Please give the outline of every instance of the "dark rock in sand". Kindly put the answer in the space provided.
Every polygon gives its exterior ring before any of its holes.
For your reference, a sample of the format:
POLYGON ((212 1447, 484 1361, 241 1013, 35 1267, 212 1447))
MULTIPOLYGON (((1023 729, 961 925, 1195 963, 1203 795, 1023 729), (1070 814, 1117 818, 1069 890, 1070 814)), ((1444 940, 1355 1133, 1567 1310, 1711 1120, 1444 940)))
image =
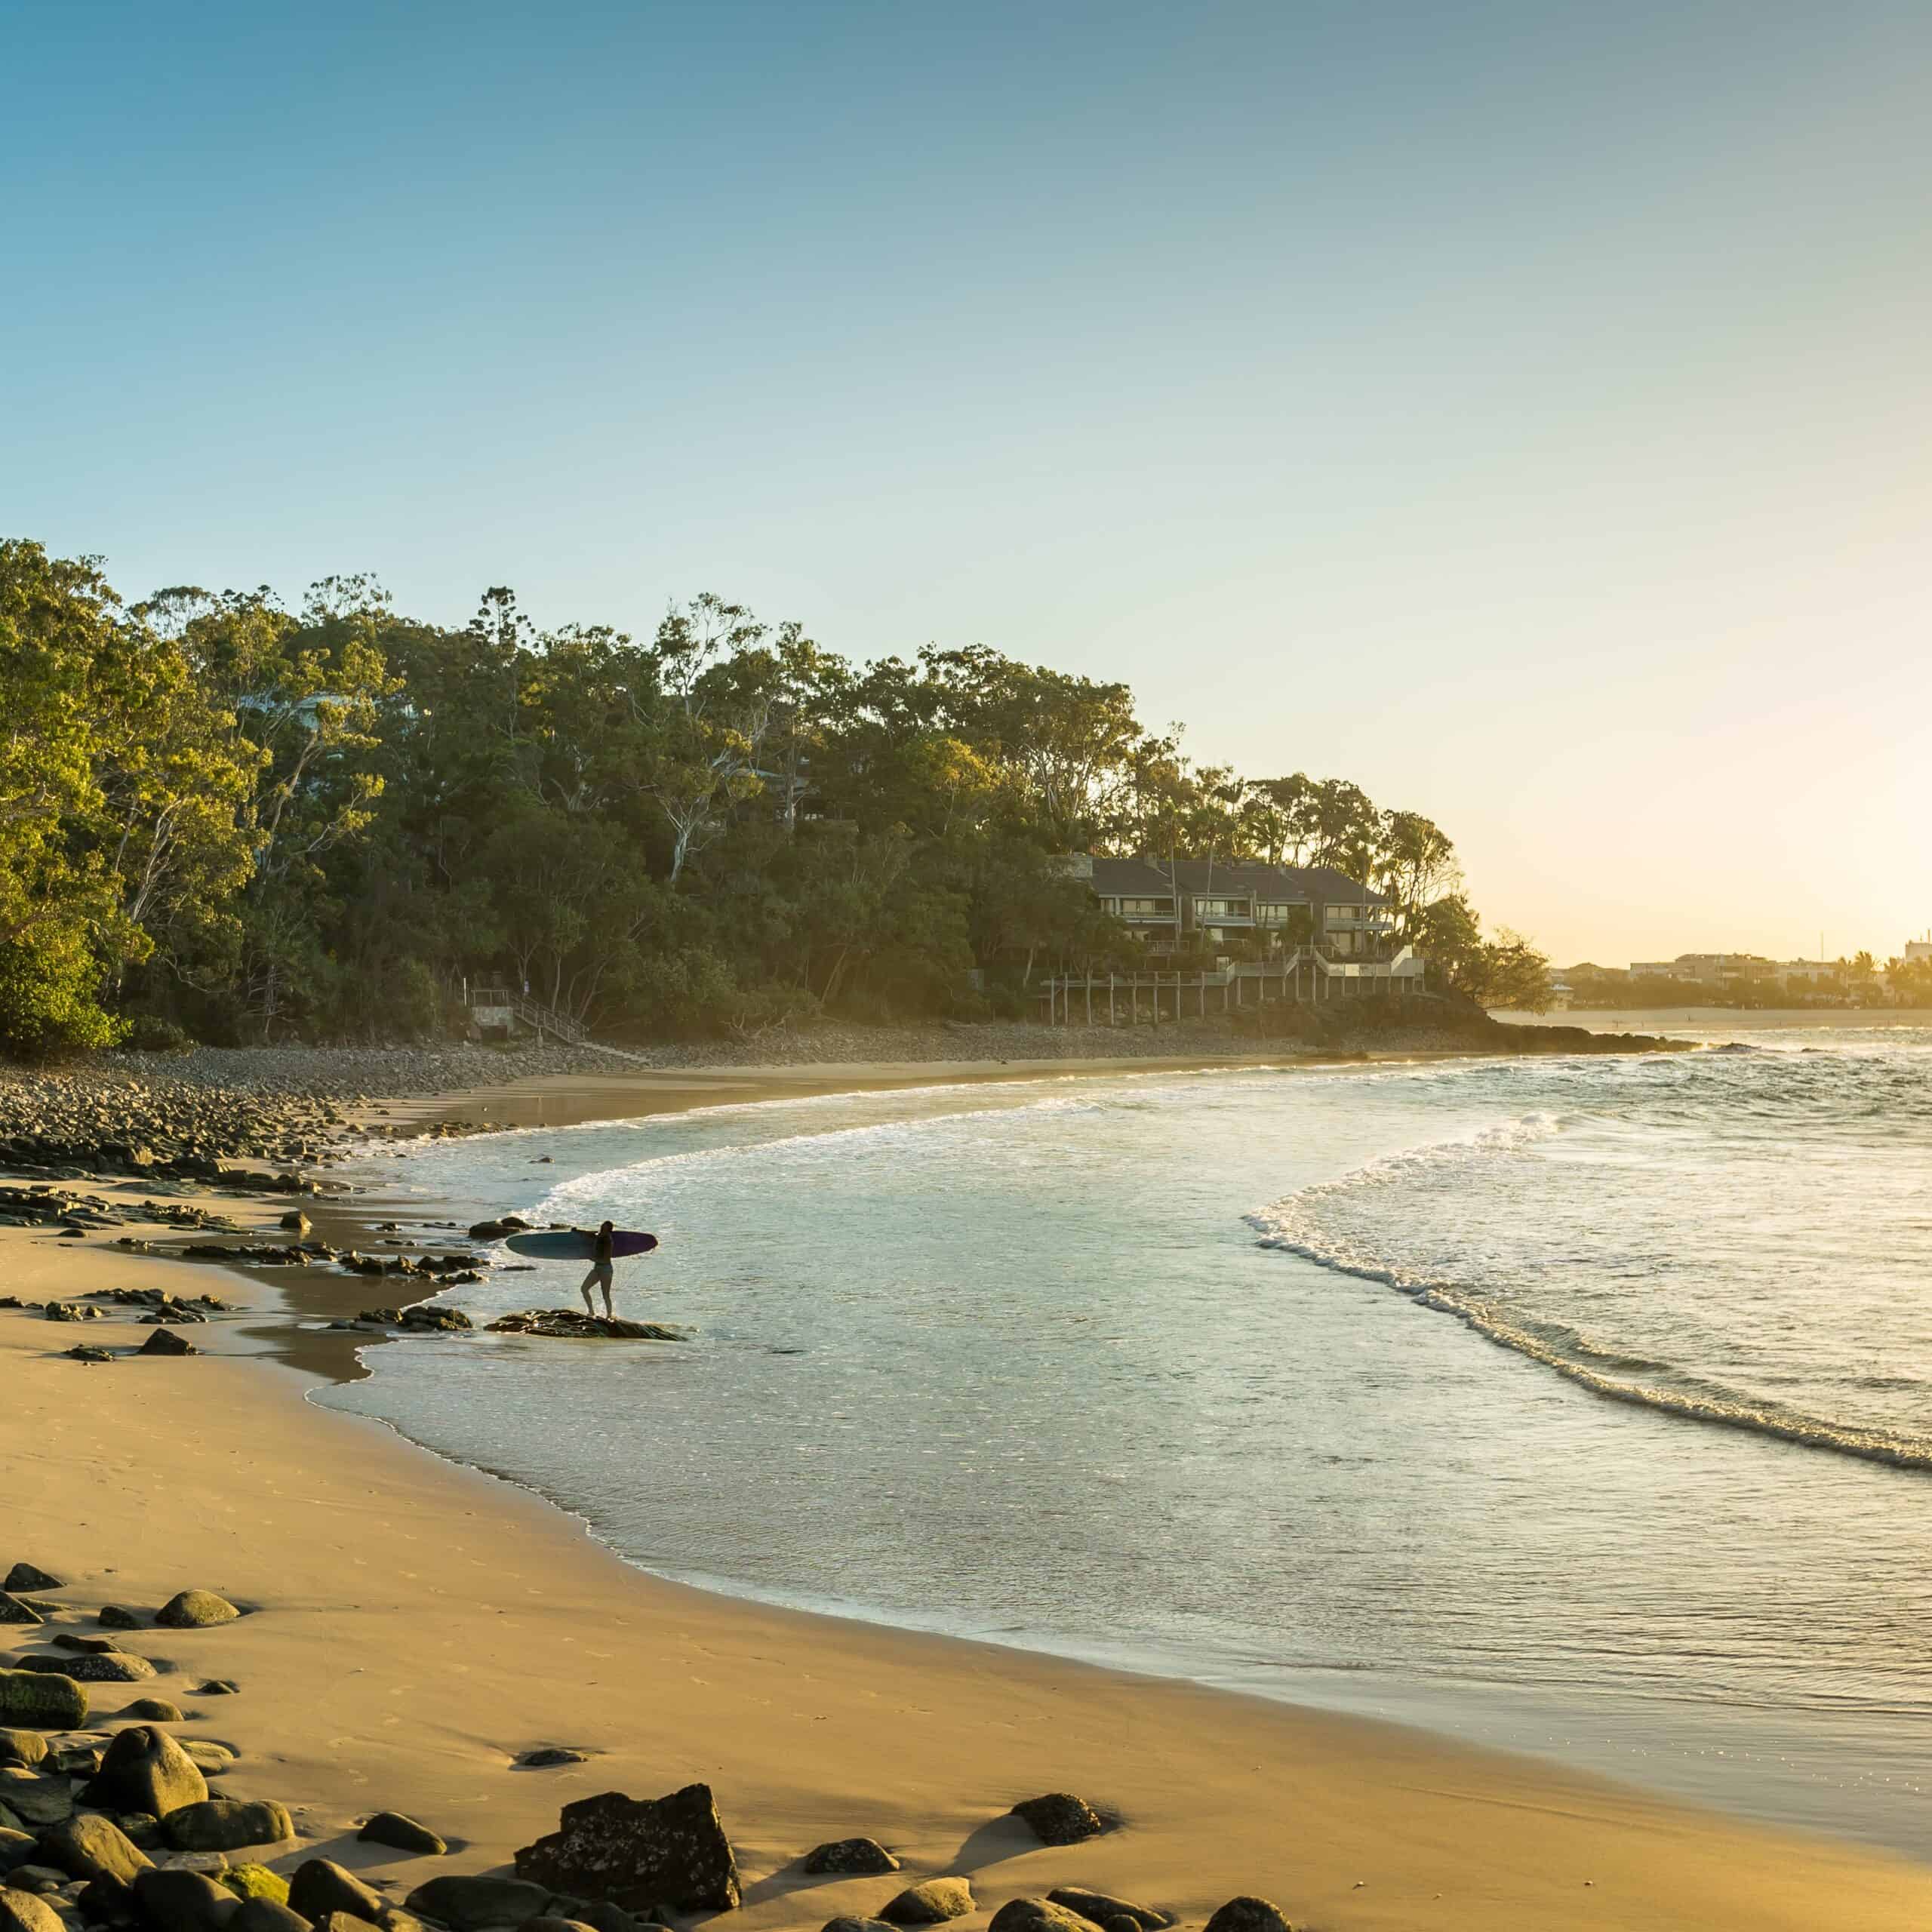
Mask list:
POLYGON ((939 1923, 971 1913, 976 1909, 969 1881, 961 1877, 949 1876, 930 1880, 901 1891, 880 1909, 879 1917, 892 1924, 903 1926, 939 1923))
POLYGON ((540 1747, 519 1754, 513 1761, 520 1767, 528 1768, 550 1768, 588 1761, 586 1754, 564 1747, 540 1747))
POLYGON ((87 1721, 87 1693, 70 1677, 49 1677, 41 1671, 0 1671, 0 1724, 16 1724, 31 1731, 78 1731, 87 1721))
POLYGON ((65 1358, 88 1364, 110 1363, 114 1358, 110 1352, 103 1348, 91 1346, 80 1346, 63 1352, 65 1358))
POLYGON ((553 1887, 515 1879, 481 1876, 447 1876, 432 1879, 411 1892, 405 1901, 409 1910, 451 1927, 452 1932, 479 1932, 485 1927, 520 1926, 545 1912, 553 1893, 553 1887))
POLYGON ((167 1700, 143 1698, 132 1701, 115 1715, 122 1720, 139 1720, 152 1723, 179 1723, 185 1721, 180 1709, 167 1700))
POLYGON ((821 1844, 806 1856, 802 1867, 808 1874, 883 1874, 900 1869, 900 1861, 887 1849, 869 1837, 854 1837, 821 1844))
POLYGON ((591 1928, 591 1932, 646 1932, 659 1921, 654 1918, 638 1917, 608 1901, 589 1901, 561 1895, 551 1900, 549 1912, 553 1915, 562 1913, 574 1923, 591 1928))
POLYGON ((118 1732, 104 1752, 100 1770, 87 1789, 86 1801, 109 1810, 146 1813, 164 1820, 174 1811, 205 1801, 209 1796, 204 1775, 182 1746, 168 1734, 148 1724, 118 1732))
POLYGON ((884 1920, 842 1915, 828 1921, 821 1932, 894 1932, 884 1920))
POLYGON ((185 1739, 181 1740, 183 1748, 206 1777, 221 1775, 231 1768, 237 1754, 227 1746, 206 1740, 185 1739))
POLYGON ((118 1653, 118 1645, 114 1640, 82 1636, 67 1632, 56 1632, 45 1640, 57 1648, 80 1654, 110 1654, 118 1653))
POLYGON ((1286 1916, 1270 1901, 1251 1895, 1241 1895, 1232 1899, 1217 1909, 1208 1921, 1206 1932, 1293 1932, 1286 1916))
POLYGON ((17 1670, 63 1677, 76 1682, 135 1682, 152 1678, 155 1673, 155 1666, 143 1657, 113 1651, 103 1654, 85 1653, 62 1656, 26 1655, 15 1660, 17 1670))
POLYGON ((238 1694, 242 1687, 234 1680, 210 1679, 198 1684, 195 1687, 195 1694, 200 1696, 218 1696, 238 1694))
POLYGON ((1048 1894, 1049 1902, 1063 1907, 1106 1928, 1116 1919, 1128 1918, 1143 1932, 1158 1932, 1176 1924, 1173 1917, 1155 1909, 1081 1887, 1066 1887, 1054 1889, 1048 1894))
POLYGON ((303 1211, 297 1209, 285 1213, 279 1219, 278 1225, 281 1229, 295 1232, 300 1238, 306 1238, 312 1230, 312 1223, 303 1211))
POLYGON ((1083 1800, 1071 1793, 1053 1792, 1014 1805, 1011 1814, 1029 1826, 1044 1844, 1057 1846, 1069 1845, 1102 1834, 1110 1829, 1109 1823, 1083 1800))
POLYGON ((244 1908, 232 1894, 202 1872, 177 1869, 152 1870, 140 1874, 133 1882, 137 1907, 155 1932, 220 1932, 244 1908))
POLYGON ((287 1842, 295 1835, 288 1810, 278 1801, 211 1798, 169 1811, 163 1818, 163 1829, 171 1845, 182 1851, 229 1851, 245 1847, 287 1842))
POLYGON ((321 1858, 311 1858, 299 1867, 289 1881, 287 1902, 291 1909, 310 1921, 317 1923, 331 1912, 341 1912, 374 1922, 381 1918, 387 1903, 371 1887, 339 1864, 321 1858))
POLYGON ((0 1624, 37 1625, 44 1623, 45 1618, 31 1604, 9 1592, 0 1592, 0 1624))
POLYGON ((562 1807, 559 1830, 515 1853, 518 1877, 546 1885, 552 1891, 608 1900, 632 1910, 661 1903, 688 1910, 731 1910, 739 1906, 740 1892, 735 1860, 709 1785, 694 1783, 659 1799, 638 1801, 618 1792, 607 1792, 562 1807))
POLYGON ((82 1879, 106 1878, 123 1885, 130 1884, 138 1872, 149 1869, 151 1862, 112 1820, 97 1814, 71 1818, 42 1833, 39 1843, 42 1855, 72 1877, 82 1879))
POLYGON ((35 1767, 47 1755, 48 1749, 45 1739, 35 1731, 13 1729, 0 1729, 0 1765, 35 1767))
POLYGON ((137 1352, 143 1355, 164 1355, 181 1356, 198 1355, 202 1352, 169 1327, 156 1327, 137 1352))
POLYGON ((9 1887, 0 1887, 0 1932, 67 1932, 65 1923, 54 1909, 42 1899, 26 1890, 9 1887))
POLYGON ((1091 1932, 1091 1923, 1084 1917, 1050 1900, 1033 1897, 1021 1897, 1008 1901, 994 1914, 988 1932, 1091 1932))
POLYGON ((101 1309, 75 1301, 52 1300, 43 1305, 44 1319, 53 1321, 69 1323, 102 1318, 105 1312, 101 1309))
POLYGON ((472 1226, 468 1232, 469 1239, 477 1241, 496 1241, 515 1233, 528 1231, 531 1225, 518 1216, 510 1214, 497 1220, 482 1221, 472 1226))
POLYGON ((97 1614, 97 1621, 102 1627, 120 1629, 129 1629, 143 1627, 141 1618, 134 1612, 117 1604, 103 1604, 97 1614))
POLYGON ((364 1823, 356 1835, 359 1839, 425 1856, 442 1856, 448 1850, 446 1841, 439 1836, 405 1815, 389 1810, 375 1814, 364 1823))
POLYGON ((155 1614, 155 1624, 171 1629, 195 1629, 208 1627, 234 1620, 242 1614, 232 1604, 211 1592, 195 1589, 179 1592, 155 1614))
POLYGON ((243 1901, 229 1921, 227 1932, 309 1932, 309 1922, 290 1909, 285 1903, 266 1897, 253 1897, 243 1901))

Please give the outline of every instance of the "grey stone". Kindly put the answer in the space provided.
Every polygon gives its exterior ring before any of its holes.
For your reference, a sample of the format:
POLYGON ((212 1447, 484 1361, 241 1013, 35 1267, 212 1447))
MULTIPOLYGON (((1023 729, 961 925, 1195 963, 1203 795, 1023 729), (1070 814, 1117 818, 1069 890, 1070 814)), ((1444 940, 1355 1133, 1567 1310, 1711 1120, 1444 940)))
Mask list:
POLYGON ((128 1885, 139 1872, 149 1869, 151 1862, 111 1820, 95 1814, 71 1818, 43 1833, 39 1843, 43 1856, 74 1878, 86 1880, 103 1878, 128 1885))
POLYGON ((330 1912, 314 1922, 314 1932, 371 1932, 371 1922, 346 1912, 330 1912))
POLYGON ((0 1874, 10 1872, 19 1866, 31 1863, 38 1855, 38 1841, 33 1835, 14 1829, 0 1827, 0 1874))
POLYGON ((59 1893, 67 1883, 66 1875, 57 1869, 37 1862, 17 1866, 9 1877, 9 1884, 23 1890, 50 1896, 59 1893))
POLYGON ((229 1851, 248 1846, 273 1844, 291 1841, 295 1833, 287 1807, 276 1801, 211 1798, 170 1810, 162 1818, 163 1831, 174 1848, 186 1851, 229 1851))
POLYGON ((243 1899, 241 1908, 228 1922, 228 1932, 309 1932, 309 1921, 276 1899, 243 1899))
POLYGON ((1209 1918, 1205 1932, 1293 1932, 1286 1916, 1270 1901, 1251 1895, 1239 1895, 1223 1903, 1209 1918))
POLYGON ((998 1909, 990 1922, 989 1932, 1091 1932, 1090 1922, 1081 1915, 1048 1900, 1029 1896, 1012 1899, 998 1909))
POLYGON ((356 1834, 359 1839, 428 1857, 445 1855, 448 1848, 445 1840, 406 1816, 391 1811, 377 1813, 365 1823, 356 1834))
POLYGON ((234 1680, 208 1679, 195 1686, 195 1694, 202 1696, 218 1696, 238 1694, 241 1687, 234 1680))
POLYGON ((27 1890, 10 1886, 0 1887, 0 1932, 67 1932, 64 1922, 51 1906, 27 1890))
POLYGON ((636 1916, 608 1901, 587 1901, 579 1899, 558 1897, 550 1901, 549 1909, 552 1915, 568 1917, 579 1924, 592 1928, 592 1932, 640 1932, 655 1921, 636 1916))
POLYGON ((209 1627, 236 1620, 242 1614, 233 1604, 213 1592, 196 1589, 179 1592, 155 1614, 155 1624, 170 1629, 195 1629, 209 1627))
POLYGON ((536 1748, 518 1755, 514 1761, 518 1766, 527 1768, 549 1768, 589 1761, 585 1754, 565 1747, 546 1746, 536 1748))
POLYGON ((1081 1887, 1066 1887, 1052 1890, 1047 1894, 1049 1902, 1063 1906, 1105 1928, 1111 1920, 1123 1918, 1130 1919, 1144 1932, 1157 1932, 1176 1923, 1173 1917, 1155 1909, 1081 1887))
POLYGON ((542 1884, 552 1891, 605 1899, 630 1909, 662 1903, 692 1911, 735 1909, 740 1900, 735 1859, 708 1785, 696 1783, 660 1798, 639 1801, 614 1791, 564 1806, 558 1831, 515 1853, 518 1877, 542 1884))
POLYGON ((27 1601, 9 1592, 0 1592, 0 1624, 26 1625, 41 1625, 45 1621, 42 1614, 27 1601))
POLYGON ((110 1810, 144 1812, 164 1820, 174 1810, 205 1801, 208 1795, 205 1776, 182 1746, 168 1734, 151 1725, 136 1726, 116 1734, 103 1754, 101 1768, 88 1789, 88 1801, 110 1810))
POLYGON ((976 1907, 969 1882, 964 1877, 949 1876, 930 1880, 901 1891, 880 1909, 879 1917, 892 1924, 902 1926, 939 1923, 972 1912, 976 1907))
POLYGON ((236 1754, 225 1746, 206 1740, 181 1739, 183 1747, 206 1778, 226 1774, 235 1761, 236 1754))
POLYGON ((841 1915, 827 1921, 821 1932, 894 1932, 894 1929, 884 1920, 841 1915))
POLYGON ((48 1753, 46 1740, 38 1732, 10 1729, 0 1729, 0 1765, 32 1767, 38 1764, 48 1753))
POLYGON ((38 1828, 60 1823, 72 1815, 74 1807, 70 1782, 64 1777, 45 1777, 18 1771, 0 1778, 0 1803, 26 1825, 38 1828))
POLYGON ((291 1909, 311 1922, 318 1922, 332 1912, 341 1912, 372 1922, 381 1918, 386 1903, 379 1894, 340 1865, 325 1859, 311 1858, 300 1866, 290 1880, 288 1902, 291 1909))
POLYGON ((75 1682, 131 1682, 143 1681, 155 1675, 155 1666, 144 1657, 115 1651, 106 1653, 84 1653, 57 1657, 28 1656, 16 1660, 18 1670, 63 1677, 75 1682))
POLYGON ((120 1719, 145 1721, 152 1723, 177 1723, 185 1721, 179 1707, 166 1700, 149 1698, 134 1700, 116 1714, 120 1719))
POLYGON ((409 1893, 405 1902, 410 1910, 451 1928, 451 1932, 479 1932, 485 1927, 518 1926, 545 1913, 555 1888, 512 1878, 453 1875, 433 1878, 409 1893))
POLYGON ((1057 1846, 1072 1844, 1100 1835, 1110 1829, 1107 1822, 1082 1799, 1070 1793, 1055 1792, 1014 1804, 1011 1814, 1029 1825, 1044 1844, 1057 1846))
POLYGON ((87 1721, 88 1694, 70 1675, 0 1669, 0 1723, 41 1730, 65 1731, 81 1728, 87 1721))
POLYGON ((120 1605, 110 1604, 103 1605, 97 1614, 97 1620, 103 1627, 120 1629, 129 1629, 143 1627, 142 1620, 137 1614, 120 1605))
POLYGON ((229 1922, 228 1932, 309 1932, 309 1923, 285 1904, 269 1898, 253 1898, 243 1901, 229 1922))
POLYGON ((180 1869, 155 1869, 138 1875, 133 1886, 136 1905, 155 1932, 221 1932, 242 1907, 233 1895, 202 1872, 180 1869))
POLYGON ((201 1351, 171 1327, 155 1327, 136 1353, 143 1355, 190 1356, 201 1354, 201 1351))
POLYGON ((871 1838, 854 1837, 821 1844, 808 1854, 803 1862, 803 1869, 808 1874, 883 1874, 900 1869, 900 1860, 871 1838))

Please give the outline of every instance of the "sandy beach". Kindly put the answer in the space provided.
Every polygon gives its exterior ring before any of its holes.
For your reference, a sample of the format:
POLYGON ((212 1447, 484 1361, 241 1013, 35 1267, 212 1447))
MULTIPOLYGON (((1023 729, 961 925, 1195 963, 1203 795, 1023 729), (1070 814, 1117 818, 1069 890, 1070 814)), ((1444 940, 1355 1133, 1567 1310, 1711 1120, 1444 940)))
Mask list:
MULTIPOLYGON (((741 1865, 747 1927, 817 1927, 837 1914, 870 1915, 903 1884, 941 1873, 971 1877, 978 1926, 1007 1899, 1083 1884, 1159 1906, 1193 1924, 1238 1893, 1272 1898, 1298 1927, 1859 1927, 1909 1923, 1932 1912, 1932 1872, 1858 1847, 1764 1829, 1432 1736, 966 1642, 764 1607, 663 1583, 625 1566, 561 1512, 491 1478, 448 1465, 380 1427, 304 1403, 314 1380, 260 1352, 280 1290, 230 1272, 11 1227, 0 1231, 6 1291, 29 1301, 125 1287, 219 1294, 262 1312, 189 1331, 202 1356, 84 1365, 62 1355, 76 1340, 125 1347, 149 1332, 118 1320, 56 1325, 28 1311, 0 1313, 0 1492, 7 1497, 4 1561, 30 1560, 63 1579, 57 1624, 88 1632, 103 1601, 151 1606, 189 1586, 214 1590, 254 1613, 219 1629, 129 1633, 162 1674, 140 1689, 186 1707, 183 1735, 217 1738, 241 1752, 223 1793, 286 1802, 301 1838, 271 1858, 284 1871, 319 1853, 402 1894, 438 1871, 488 1871, 555 1823, 560 1805, 602 1790, 654 1797, 696 1780, 712 1785, 741 1865), (1122 1820, 1121 1829, 1078 1846, 1046 1849, 1006 1812, 1016 1801, 1055 1789, 1075 1792, 1122 1820), (888 1878, 808 1879, 795 1863, 814 1844, 860 1833, 887 1844, 906 1869, 888 1878), (447 1860, 412 1859, 353 1840, 356 1822, 384 1807, 417 1817, 451 1841, 447 1860), (514 1767, 515 1755, 544 1745, 583 1752, 586 1761, 543 1770, 514 1767), (188 1687, 206 1676, 235 1679, 240 1695, 197 1700, 188 1687)), ((1036 1072, 928 1064, 562 1076, 462 1097, 464 1112, 502 1124, 606 1118, 720 1102, 1036 1072)), ((386 1110, 390 1124, 435 1118, 450 1102, 431 1096, 386 1110)), ((281 1203, 225 1210, 270 1226, 281 1203)), ((112 1715, 125 1687, 100 1685, 94 1709, 112 1715)), ((8 1631, 13 1653, 48 1632, 8 1631)))

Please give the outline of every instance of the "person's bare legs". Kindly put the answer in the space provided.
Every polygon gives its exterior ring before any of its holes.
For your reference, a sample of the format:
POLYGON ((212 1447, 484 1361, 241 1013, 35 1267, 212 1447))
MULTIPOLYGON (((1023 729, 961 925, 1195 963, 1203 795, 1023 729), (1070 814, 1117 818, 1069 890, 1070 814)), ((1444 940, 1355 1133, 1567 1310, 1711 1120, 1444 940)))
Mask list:
POLYGON ((586 1315, 595 1319, 595 1311, 591 1291, 594 1284, 603 1279, 608 1314, 610 1295, 608 1273, 601 1264, 593 1266, 580 1284, 580 1292, 586 1304, 586 1315))

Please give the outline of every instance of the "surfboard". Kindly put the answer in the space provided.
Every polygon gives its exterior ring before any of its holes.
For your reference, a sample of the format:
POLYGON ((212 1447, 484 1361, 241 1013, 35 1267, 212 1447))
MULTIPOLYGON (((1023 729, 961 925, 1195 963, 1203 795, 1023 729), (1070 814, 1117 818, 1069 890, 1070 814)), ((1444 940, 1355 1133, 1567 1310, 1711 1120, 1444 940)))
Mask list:
MULTIPOLYGON (((596 1235, 594 1229, 539 1230, 511 1235, 504 1244, 512 1251, 533 1259, 591 1261, 595 1257, 596 1235)), ((623 1258, 647 1254, 659 1245, 657 1236, 647 1232, 614 1230, 612 1238, 614 1257, 623 1258)))

